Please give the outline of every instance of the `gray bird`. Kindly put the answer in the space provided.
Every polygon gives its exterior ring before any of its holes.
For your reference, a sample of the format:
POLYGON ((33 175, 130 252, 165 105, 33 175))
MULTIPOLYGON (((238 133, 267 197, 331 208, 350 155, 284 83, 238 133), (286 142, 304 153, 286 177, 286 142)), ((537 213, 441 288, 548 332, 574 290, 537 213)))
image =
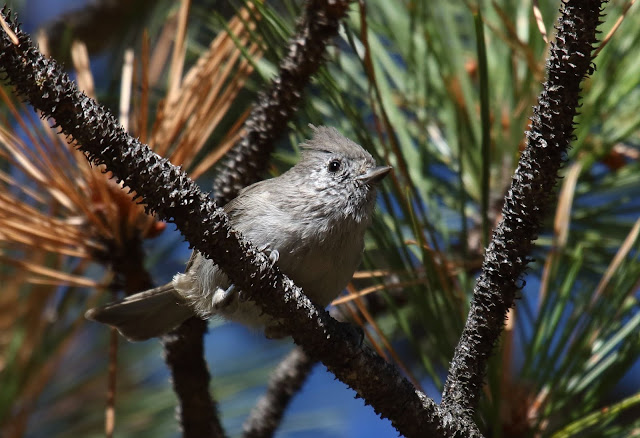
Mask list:
MULTIPOLYGON (((370 223, 376 200, 376 184, 388 174, 392 167, 377 166, 372 156, 357 144, 346 138, 333 128, 312 126, 314 137, 302 144, 303 151, 299 163, 278 177, 256 183, 242 190, 237 197, 224 207, 232 227, 268 254, 271 261, 300 287, 316 306, 325 307, 343 290, 361 261, 365 231, 370 223)), ((194 250, 184 273, 178 274, 166 285, 130 296, 121 301, 89 310, 85 317, 115 327, 130 341, 139 341, 167 333, 194 315, 204 319, 217 315, 253 327, 263 327, 267 336, 274 338, 285 336, 279 321, 266 314, 254 303, 241 298, 242 292, 236 289, 215 263, 194 250)))

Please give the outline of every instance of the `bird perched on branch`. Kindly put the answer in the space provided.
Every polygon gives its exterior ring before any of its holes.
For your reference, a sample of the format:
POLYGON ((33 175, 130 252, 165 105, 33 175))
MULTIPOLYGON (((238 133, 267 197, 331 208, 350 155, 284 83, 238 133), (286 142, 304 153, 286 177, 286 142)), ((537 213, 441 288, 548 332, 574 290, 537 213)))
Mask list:
MULTIPOLYGON (((301 145, 303 151, 300 161, 288 171, 277 177, 256 183, 242 190, 237 197, 224 207, 232 226, 261 250, 266 252, 273 263, 299 286, 315 305, 325 307, 344 289, 360 262, 364 246, 364 234, 370 222, 375 205, 377 183, 391 171, 390 166, 377 166, 372 156, 361 147, 332 128, 312 126, 314 137, 301 145)), ((194 250, 184 273, 177 274, 170 282, 157 288, 135 294, 117 302, 89 310, 85 317, 116 327, 128 340, 137 341, 166 334, 192 316, 207 318, 217 315, 254 327, 264 327, 267 337, 281 337, 285 335, 278 320, 266 314, 255 303, 241 298, 243 293, 231 283, 225 273, 212 261, 194 250)))

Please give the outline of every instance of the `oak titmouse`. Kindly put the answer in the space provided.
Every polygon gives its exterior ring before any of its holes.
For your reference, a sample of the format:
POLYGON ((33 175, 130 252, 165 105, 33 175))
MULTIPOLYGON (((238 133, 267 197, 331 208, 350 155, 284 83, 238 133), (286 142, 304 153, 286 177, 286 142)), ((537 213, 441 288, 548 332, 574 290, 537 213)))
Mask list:
MULTIPOLYGON (((390 172, 391 166, 377 167, 373 157, 360 146, 341 135, 333 128, 312 126, 314 137, 301 145, 303 150, 300 162, 280 176, 256 183, 242 190, 237 197, 224 207, 232 227, 268 254, 273 263, 299 286, 315 305, 324 307, 342 291, 359 265, 363 251, 365 231, 370 222, 376 199, 376 184, 390 172)), ((278 321, 266 314, 253 302, 241 299, 242 292, 236 289, 215 263, 194 251, 184 274, 176 274, 172 281, 163 286, 130 296, 121 301, 87 311, 86 317, 116 327, 128 340, 142 340, 161 335, 175 328, 191 316, 206 318, 216 315, 254 327, 264 327, 268 337, 283 337, 278 321)))

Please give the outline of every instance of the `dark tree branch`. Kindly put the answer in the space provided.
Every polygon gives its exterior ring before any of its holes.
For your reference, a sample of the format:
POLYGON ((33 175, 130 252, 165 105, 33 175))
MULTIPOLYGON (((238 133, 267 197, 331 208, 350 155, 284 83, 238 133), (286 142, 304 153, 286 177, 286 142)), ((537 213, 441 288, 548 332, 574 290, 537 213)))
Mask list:
POLYGON ((223 169, 214 182, 214 192, 220 205, 224 205, 236 196, 238 191, 246 186, 259 180, 267 165, 276 140, 280 137, 302 98, 303 91, 312 76, 324 62, 325 49, 337 34, 340 21, 345 15, 348 7, 352 0, 308 0, 302 17, 297 27, 297 32, 290 41, 287 54, 279 63, 279 76, 273 80, 268 90, 260 94, 258 102, 245 123, 246 134, 228 155, 223 164, 223 169))
POLYGON ((284 413, 294 395, 299 391, 316 362, 309 357, 301 348, 295 347, 278 366, 271 375, 266 394, 260 399, 243 425, 244 432, 242 437, 249 438, 266 438, 271 437, 281 421, 284 413))
MULTIPOLYGON (((300 101, 304 87, 322 64, 326 47, 336 35, 340 21, 346 13, 349 1, 331 1, 307 1, 304 14, 290 43, 288 53, 280 63, 278 76, 260 96, 245 125, 246 134, 228 155, 223 171, 216 180, 215 188, 216 200, 222 206, 235 197, 240 189, 258 180, 268 165, 270 154, 274 147, 274 142, 281 134, 300 101)), ((185 437, 223 436, 223 431, 219 423, 216 406, 209 392, 209 375, 203 353, 203 341, 208 325, 197 318, 192 318, 168 335, 162 338, 166 361, 172 373, 174 389, 180 401, 180 415, 185 437)))
POLYGON ((221 267, 233 283, 250 292, 251 298, 269 315, 284 319, 294 339, 314 360, 320 360, 342 381, 351 387, 380 415, 391 420, 393 425, 406 437, 439 436, 481 436, 474 424, 464 419, 462 423, 441 412, 435 403, 413 387, 399 372, 368 347, 359 343, 360 339, 321 309, 317 309, 291 280, 272 267, 267 257, 230 228, 228 217, 184 172, 127 134, 108 111, 80 92, 54 61, 45 59, 32 45, 28 36, 19 30, 13 21, 3 14, 8 27, 0 39, 0 67, 18 94, 25 98, 46 117, 52 118, 61 131, 71 136, 93 164, 102 164, 125 186, 136 192, 136 198, 143 198, 149 211, 154 211, 163 219, 175 223, 192 246, 221 267))
POLYGON ((512 306, 529 258, 532 244, 541 229, 542 222, 555 199, 554 189, 558 179, 558 172, 566 160, 566 154, 573 136, 573 122, 579 102, 580 84, 592 68, 592 52, 601 15, 602 1, 588 0, 568 0, 558 21, 556 42, 551 45, 550 57, 547 65, 548 77, 538 101, 527 136, 527 146, 522 154, 503 208, 503 218, 495 230, 485 256, 481 275, 476 284, 468 318, 449 370, 441 407, 458 415, 471 416, 478 404, 488 359, 502 331, 506 312, 512 306))
POLYGON ((144 250, 142 246, 142 238, 138 235, 132 235, 130 236, 121 236, 120 242, 115 239, 103 242, 106 250, 95 252, 94 257, 99 261, 110 266, 115 275, 114 282, 114 290, 123 290, 126 295, 130 295, 153 287, 151 276, 144 266, 144 250))
POLYGON ((165 360, 171 372, 173 387, 179 401, 177 414, 182 428, 184 437, 206 437, 211 438, 224 437, 225 434, 219 419, 217 404, 210 394, 209 388, 210 376, 205 358, 203 337, 207 330, 207 322, 198 318, 190 318, 177 329, 161 338, 165 352, 165 360))

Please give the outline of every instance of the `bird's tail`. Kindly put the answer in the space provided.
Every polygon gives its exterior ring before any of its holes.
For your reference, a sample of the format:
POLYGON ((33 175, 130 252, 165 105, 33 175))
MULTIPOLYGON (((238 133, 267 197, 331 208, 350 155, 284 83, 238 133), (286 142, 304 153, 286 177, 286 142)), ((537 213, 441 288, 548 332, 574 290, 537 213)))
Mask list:
POLYGON ((85 313, 85 318, 113 326, 126 338, 131 341, 140 341, 165 334, 178 326, 187 319, 194 315, 193 311, 186 305, 183 298, 176 292, 171 283, 162 286, 132 295, 120 301, 108 304, 104 306, 91 309, 85 313))

